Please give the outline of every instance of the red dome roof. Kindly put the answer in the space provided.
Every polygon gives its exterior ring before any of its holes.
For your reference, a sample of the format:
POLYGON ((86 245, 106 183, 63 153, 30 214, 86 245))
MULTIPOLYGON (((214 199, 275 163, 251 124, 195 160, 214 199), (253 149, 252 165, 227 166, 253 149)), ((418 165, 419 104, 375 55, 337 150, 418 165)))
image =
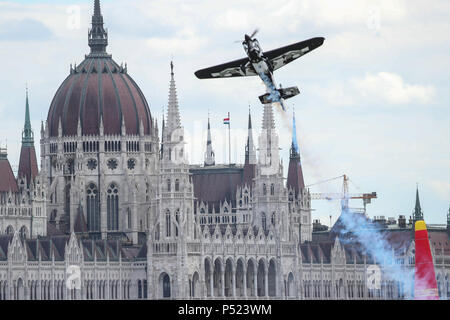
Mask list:
POLYGON ((89 45, 92 51, 81 64, 71 69, 70 74, 58 89, 50 107, 47 119, 50 136, 58 136, 58 128, 61 120, 62 136, 72 136, 77 134, 78 124, 81 120, 82 135, 99 135, 100 119, 103 118, 104 134, 113 135, 120 135, 123 121, 126 128, 126 134, 139 134, 142 122, 144 135, 150 135, 152 122, 151 115, 146 99, 137 85, 127 73, 126 68, 120 66, 112 60, 111 56, 106 53, 106 47, 108 43, 108 33, 103 27, 103 19, 100 9, 100 2, 96 0, 94 6, 94 14, 92 18, 92 27, 89 33, 89 45))
POLYGON ((50 136, 58 136, 58 126, 61 118, 62 136, 71 136, 77 134, 78 123, 81 119, 82 135, 99 135, 100 118, 103 116, 104 134, 121 134, 121 125, 124 120, 127 134, 139 134, 139 128, 141 120, 144 128, 144 134, 149 135, 151 131, 151 114, 145 98, 138 86, 126 72, 126 70, 118 65, 109 57, 87 57, 76 69, 72 69, 71 73, 62 84, 56 93, 51 105, 47 118, 50 136))

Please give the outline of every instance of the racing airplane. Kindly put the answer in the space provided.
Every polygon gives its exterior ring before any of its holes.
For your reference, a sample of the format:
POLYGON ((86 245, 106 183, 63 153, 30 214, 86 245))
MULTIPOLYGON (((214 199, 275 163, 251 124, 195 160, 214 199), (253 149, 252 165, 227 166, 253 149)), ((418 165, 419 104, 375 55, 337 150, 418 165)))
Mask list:
POLYGON ((248 57, 219 65, 199 70, 194 74, 200 79, 237 77, 244 76, 260 76, 266 87, 267 93, 259 97, 262 104, 274 103, 279 102, 285 112, 284 100, 298 95, 300 92, 297 87, 281 88, 281 84, 279 89, 276 88, 276 83, 273 76, 273 72, 291 62, 322 45, 324 41, 323 37, 312 38, 307 40, 269 51, 263 52, 255 36, 258 30, 255 30, 250 36, 246 34, 245 39, 242 44, 248 57))

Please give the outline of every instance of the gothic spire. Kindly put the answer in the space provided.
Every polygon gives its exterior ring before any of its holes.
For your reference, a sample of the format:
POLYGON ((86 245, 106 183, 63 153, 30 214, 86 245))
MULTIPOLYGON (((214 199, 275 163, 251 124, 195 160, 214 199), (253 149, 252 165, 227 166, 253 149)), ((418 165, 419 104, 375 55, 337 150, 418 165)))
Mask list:
POLYGON ((92 26, 89 31, 88 38, 88 42, 91 49, 91 54, 106 54, 106 48, 108 44, 108 32, 104 28, 103 17, 101 13, 100 0, 94 0, 94 13, 92 17, 92 26))
POLYGON ((28 146, 33 146, 34 144, 34 135, 31 126, 30 115, 29 104, 28 91, 28 87, 26 90, 26 99, 25 116, 25 120, 24 129, 22 135, 22 144, 28 146))
POLYGON ((20 155, 18 172, 17 176, 26 178, 27 184, 28 186, 38 174, 38 168, 35 149, 34 146, 34 135, 31 126, 29 105, 28 92, 27 88, 26 95, 25 122, 24 129, 22 135, 22 145, 20 155))
POLYGON ((299 145, 298 144, 296 128, 295 113, 294 111, 293 113, 293 118, 292 141, 290 153, 290 158, 293 159, 300 159, 299 145))
POLYGON ((181 128, 181 123, 179 111, 179 107, 178 103, 176 87, 174 78, 173 63, 171 60, 171 76, 169 92, 169 100, 167 112, 167 117, 165 125, 165 129, 167 130, 167 134, 171 134, 175 129, 181 128))
POLYGON ((212 143, 210 125, 210 120, 208 116, 208 120, 207 139, 207 147, 206 151, 205 156, 204 166, 211 166, 215 165, 215 154, 212 148, 212 143))
POLYGON ((248 164, 256 164, 256 150, 254 146, 252 129, 251 112, 249 107, 248 127, 248 136, 246 149, 245 156, 245 163, 248 164))
POLYGON ((291 148, 290 153, 290 158, 288 171, 287 186, 288 188, 292 188, 295 193, 295 196, 297 196, 301 190, 305 188, 304 180, 300 158, 299 147, 297 138, 296 129, 295 115, 293 112, 293 132, 291 148))
POLYGON ((414 219, 415 221, 419 220, 423 220, 423 212, 422 212, 420 203, 418 187, 416 189, 416 200, 414 212, 414 219))
POLYGON ((275 124, 273 111, 272 104, 265 104, 264 106, 263 121, 262 125, 262 129, 265 130, 271 131, 271 130, 275 129, 275 124))

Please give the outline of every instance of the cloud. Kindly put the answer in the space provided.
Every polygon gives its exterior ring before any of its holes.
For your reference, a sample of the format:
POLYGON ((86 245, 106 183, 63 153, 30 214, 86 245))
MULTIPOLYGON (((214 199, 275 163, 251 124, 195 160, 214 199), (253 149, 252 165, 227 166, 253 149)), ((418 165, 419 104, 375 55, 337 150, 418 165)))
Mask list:
POLYGON ((389 103, 398 104, 412 103, 414 102, 424 104, 429 103, 433 100, 435 93, 435 87, 428 85, 425 86, 421 85, 414 85, 405 83, 400 75, 387 72, 380 72, 376 74, 367 74, 363 79, 355 79, 351 81, 356 89, 364 98, 375 99, 379 98, 389 103))
POLYGON ((448 181, 434 180, 428 183, 430 186, 443 200, 450 201, 450 182, 448 181))
POLYGON ((198 52, 204 47, 207 42, 205 38, 191 37, 178 37, 168 38, 152 37, 154 38, 149 38, 146 42, 149 49, 151 49, 153 53, 158 55, 168 57, 176 53, 183 52, 184 55, 190 55, 198 52))
POLYGON ((51 38, 53 34, 47 26, 41 22, 37 20, 27 18, 22 20, 13 20, 5 21, 0 24, 0 41, 43 41, 47 40, 51 38))
POLYGON ((380 72, 376 73, 368 73, 363 76, 359 76, 349 77, 347 80, 339 82, 331 82, 324 90, 323 86, 316 86, 312 89, 328 103, 335 106, 345 106, 372 105, 378 103, 382 103, 391 105, 424 104, 433 103, 436 94, 436 90, 434 86, 430 85, 410 84, 405 82, 401 76, 395 73, 385 72, 380 72))

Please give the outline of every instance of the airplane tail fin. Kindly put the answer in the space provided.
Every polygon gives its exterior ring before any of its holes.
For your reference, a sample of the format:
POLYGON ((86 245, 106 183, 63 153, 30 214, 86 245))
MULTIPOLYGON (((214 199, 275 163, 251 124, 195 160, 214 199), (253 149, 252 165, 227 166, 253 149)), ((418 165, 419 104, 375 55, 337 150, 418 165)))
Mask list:
POLYGON ((273 97, 272 99, 273 95, 269 93, 259 96, 259 98, 262 104, 274 103, 275 102, 280 102, 279 100, 284 100, 291 98, 299 94, 300 92, 298 88, 299 87, 290 87, 288 88, 283 88, 277 89, 278 93, 279 93, 280 99, 274 102, 273 97))
POLYGON ((415 223, 415 271, 414 294, 415 300, 435 300, 439 299, 436 280, 435 273, 426 225, 424 221, 420 220, 415 223))

